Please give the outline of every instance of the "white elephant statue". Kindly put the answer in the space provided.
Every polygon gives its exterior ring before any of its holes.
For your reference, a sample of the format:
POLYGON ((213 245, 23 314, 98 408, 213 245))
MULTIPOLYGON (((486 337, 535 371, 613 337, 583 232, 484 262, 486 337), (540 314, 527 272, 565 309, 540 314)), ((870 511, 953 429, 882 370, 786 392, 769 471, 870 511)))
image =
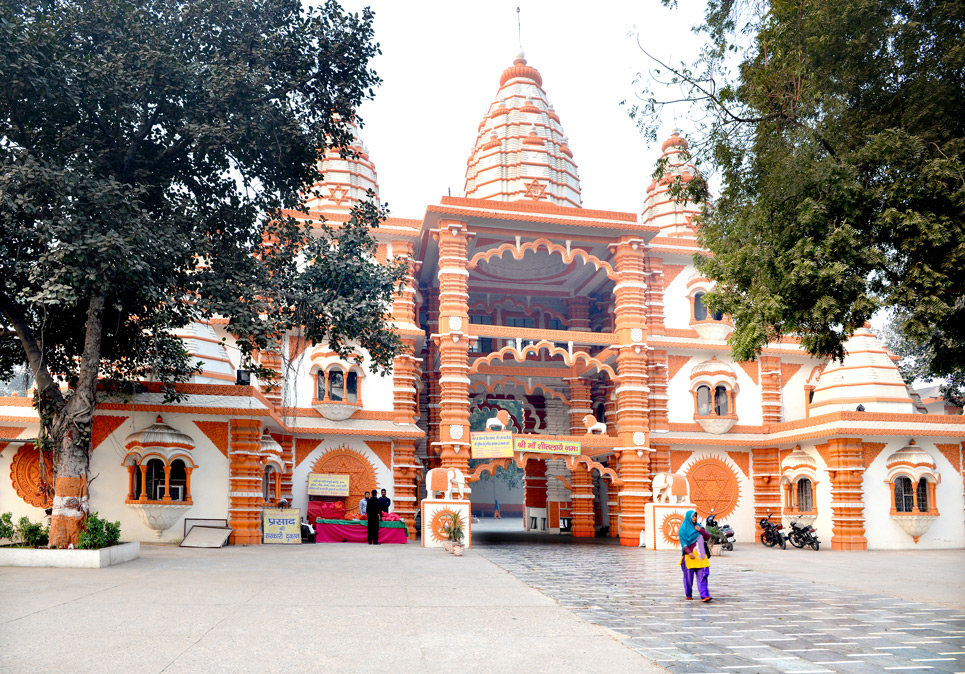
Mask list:
POLYGON ((470 491, 467 485, 465 474, 459 469, 453 467, 447 468, 442 467, 429 470, 426 475, 426 483, 427 498, 440 498, 436 493, 443 493, 442 499, 452 500, 454 490, 458 489, 459 499, 466 499, 470 491))
POLYGON ((689 485, 685 475, 678 473, 660 472, 654 476, 651 487, 654 495, 654 502, 659 503, 684 503, 688 502, 689 496, 689 485))

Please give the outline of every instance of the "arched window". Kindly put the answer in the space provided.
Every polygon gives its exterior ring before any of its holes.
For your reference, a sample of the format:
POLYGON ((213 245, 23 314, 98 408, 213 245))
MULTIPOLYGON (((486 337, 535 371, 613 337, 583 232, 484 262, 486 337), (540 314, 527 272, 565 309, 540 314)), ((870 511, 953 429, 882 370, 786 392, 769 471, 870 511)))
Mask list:
POLYGON ((694 318, 698 321, 702 321, 707 319, 707 309, 702 300, 704 293, 698 292, 694 297, 694 318))
POLYGON ((345 389, 344 384, 344 375, 342 371, 338 369, 333 369, 328 372, 329 385, 328 396, 330 401, 339 402, 344 400, 345 389))
POLYGON ((184 501, 187 495, 187 473, 184 461, 176 458, 171 464, 171 468, 169 481, 170 487, 170 497, 176 501, 184 501))
POLYGON ((265 466, 263 477, 263 499, 267 501, 273 499, 275 495, 275 487, 277 471, 276 466, 269 464, 265 466))
POLYGON ((803 512, 809 512, 813 510, 813 493, 812 484, 810 480, 806 478, 801 478, 797 484, 797 495, 798 511, 803 512))
POLYGON ((697 390, 697 414, 700 416, 709 416, 711 413, 711 390, 709 386, 705 385, 700 385, 697 390))
POLYGON ((894 488, 895 508, 898 513, 908 513, 913 512, 914 502, 914 494, 910 477, 899 476, 894 479, 894 488))
POLYGON ((699 292, 694 295, 694 319, 697 321, 703 321, 711 318, 716 321, 719 321, 723 320, 723 313, 718 311, 711 312, 704 303, 703 300, 705 293, 699 292))
POLYGON ((722 385, 715 386, 714 399, 714 408, 716 416, 727 416, 729 408, 728 403, 728 391, 726 387, 722 385))
POLYGON ((163 460, 154 458, 149 460, 147 472, 147 498, 150 500, 161 500, 164 496, 165 473, 163 460))
POLYGON ((923 477, 919 481, 917 487, 917 502, 918 510, 922 513, 927 513, 929 509, 929 486, 927 478, 923 477))
POLYGON ((346 380, 346 392, 347 402, 358 402, 358 373, 350 371, 347 375, 346 380))

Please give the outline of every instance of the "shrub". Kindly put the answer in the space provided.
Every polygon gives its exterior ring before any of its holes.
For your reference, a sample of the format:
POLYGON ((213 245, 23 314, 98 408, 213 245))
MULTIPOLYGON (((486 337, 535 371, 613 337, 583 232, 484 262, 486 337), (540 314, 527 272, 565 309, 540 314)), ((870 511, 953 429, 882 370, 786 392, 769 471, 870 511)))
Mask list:
POLYGON ((15 528, 12 521, 12 514, 9 512, 0 514, 0 539, 12 540, 14 538, 15 528))
POLYGON ((99 518, 97 512, 88 514, 78 541, 78 549, 98 549, 115 545, 120 541, 120 521, 110 522, 99 518))
POLYGON ((22 546, 30 548, 34 548, 48 545, 49 528, 39 523, 31 523, 28 518, 25 516, 20 518, 16 530, 22 546))

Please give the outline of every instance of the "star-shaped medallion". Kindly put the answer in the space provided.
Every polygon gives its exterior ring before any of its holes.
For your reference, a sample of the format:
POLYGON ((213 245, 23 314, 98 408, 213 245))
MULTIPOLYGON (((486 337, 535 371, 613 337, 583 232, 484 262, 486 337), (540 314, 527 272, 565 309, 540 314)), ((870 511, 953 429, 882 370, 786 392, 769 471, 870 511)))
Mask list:
POLYGON ((534 179, 529 183, 525 183, 526 189, 526 196, 537 201, 544 197, 544 194, 546 186, 534 179))

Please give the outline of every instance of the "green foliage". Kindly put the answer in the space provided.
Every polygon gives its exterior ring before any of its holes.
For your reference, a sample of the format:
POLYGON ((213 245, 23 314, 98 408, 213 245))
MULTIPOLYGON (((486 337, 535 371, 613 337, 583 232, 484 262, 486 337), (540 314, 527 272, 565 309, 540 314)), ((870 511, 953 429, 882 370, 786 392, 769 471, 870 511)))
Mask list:
POLYGON ((457 544, 462 543, 464 536, 464 529, 461 517, 457 514, 452 514, 449 519, 449 524, 444 529, 444 531, 452 542, 457 544))
POLYGON ((29 548, 35 548, 48 545, 49 527, 46 527, 39 523, 31 523, 28 517, 24 516, 19 519, 16 530, 21 546, 29 548))
MULTIPOLYGON (((885 326, 881 335, 888 346, 889 350, 900 357, 898 364, 899 370, 906 384, 913 386, 932 383, 936 378, 930 367, 934 359, 934 353, 929 345, 918 343, 907 336, 904 330, 904 325, 908 318, 904 312, 896 312, 885 326)), ((945 374, 940 380, 940 391, 945 400, 960 407, 965 407, 965 367, 960 367, 945 374)))
MULTIPOLYGON (((702 273, 717 281, 717 289, 704 299, 712 308, 731 314, 736 324, 731 343, 736 359, 751 360, 767 342, 791 333, 801 336, 803 347, 816 356, 842 358, 842 342, 882 307, 894 307, 904 312, 903 334, 929 349, 929 372, 943 375, 965 367, 965 95, 964 1, 860 0, 844 3, 821 0, 772 0, 751 4, 711 0, 702 27, 709 41, 692 66, 659 64, 670 74, 667 84, 682 90, 700 120, 693 146, 699 156, 718 169, 724 186, 713 207, 705 209, 698 229, 702 242, 714 255, 697 260, 702 273)), ((637 111, 648 128, 661 103, 651 87, 637 111)), ((699 201, 710 196, 705 181, 679 186, 678 195, 699 201)))
POLYGON ((78 549, 97 549, 117 545, 120 539, 120 521, 111 522, 100 519, 98 513, 94 512, 87 515, 79 540, 78 549))
POLYGON ((256 352, 278 351, 280 333, 298 329, 311 342, 327 341, 341 356, 366 348, 374 370, 389 370, 401 343, 385 320, 404 265, 378 266, 370 232, 387 214, 369 203, 355 209, 349 223, 328 229, 295 210, 304 199, 306 187, 320 181, 317 158, 327 146, 346 147, 353 136, 344 123, 380 81, 368 63, 377 52, 370 11, 349 15, 333 0, 308 10, 297 0, 56 0, 32 3, 0 2, 0 198, 0 380, 26 359, 35 375, 43 442, 57 453, 66 445, 82 460, 67 462, 74 474, 86 474, 94 390, 100 379, 122 393, 147 376, 165 383, 184 381, 198 369, 173 331, 197 319, 224 316, 249 369, 256 352), (73 399, 79 401, 68 422, 60 416, 73 399), (71 392, 62 395, 56 379, 68 380, 71 392))
POLYGON ((4 539, 10 541, 14 538, 15 532, 15 528, 12 521, 12 513, 8 512, 0 514, 0 539, 4 539))

